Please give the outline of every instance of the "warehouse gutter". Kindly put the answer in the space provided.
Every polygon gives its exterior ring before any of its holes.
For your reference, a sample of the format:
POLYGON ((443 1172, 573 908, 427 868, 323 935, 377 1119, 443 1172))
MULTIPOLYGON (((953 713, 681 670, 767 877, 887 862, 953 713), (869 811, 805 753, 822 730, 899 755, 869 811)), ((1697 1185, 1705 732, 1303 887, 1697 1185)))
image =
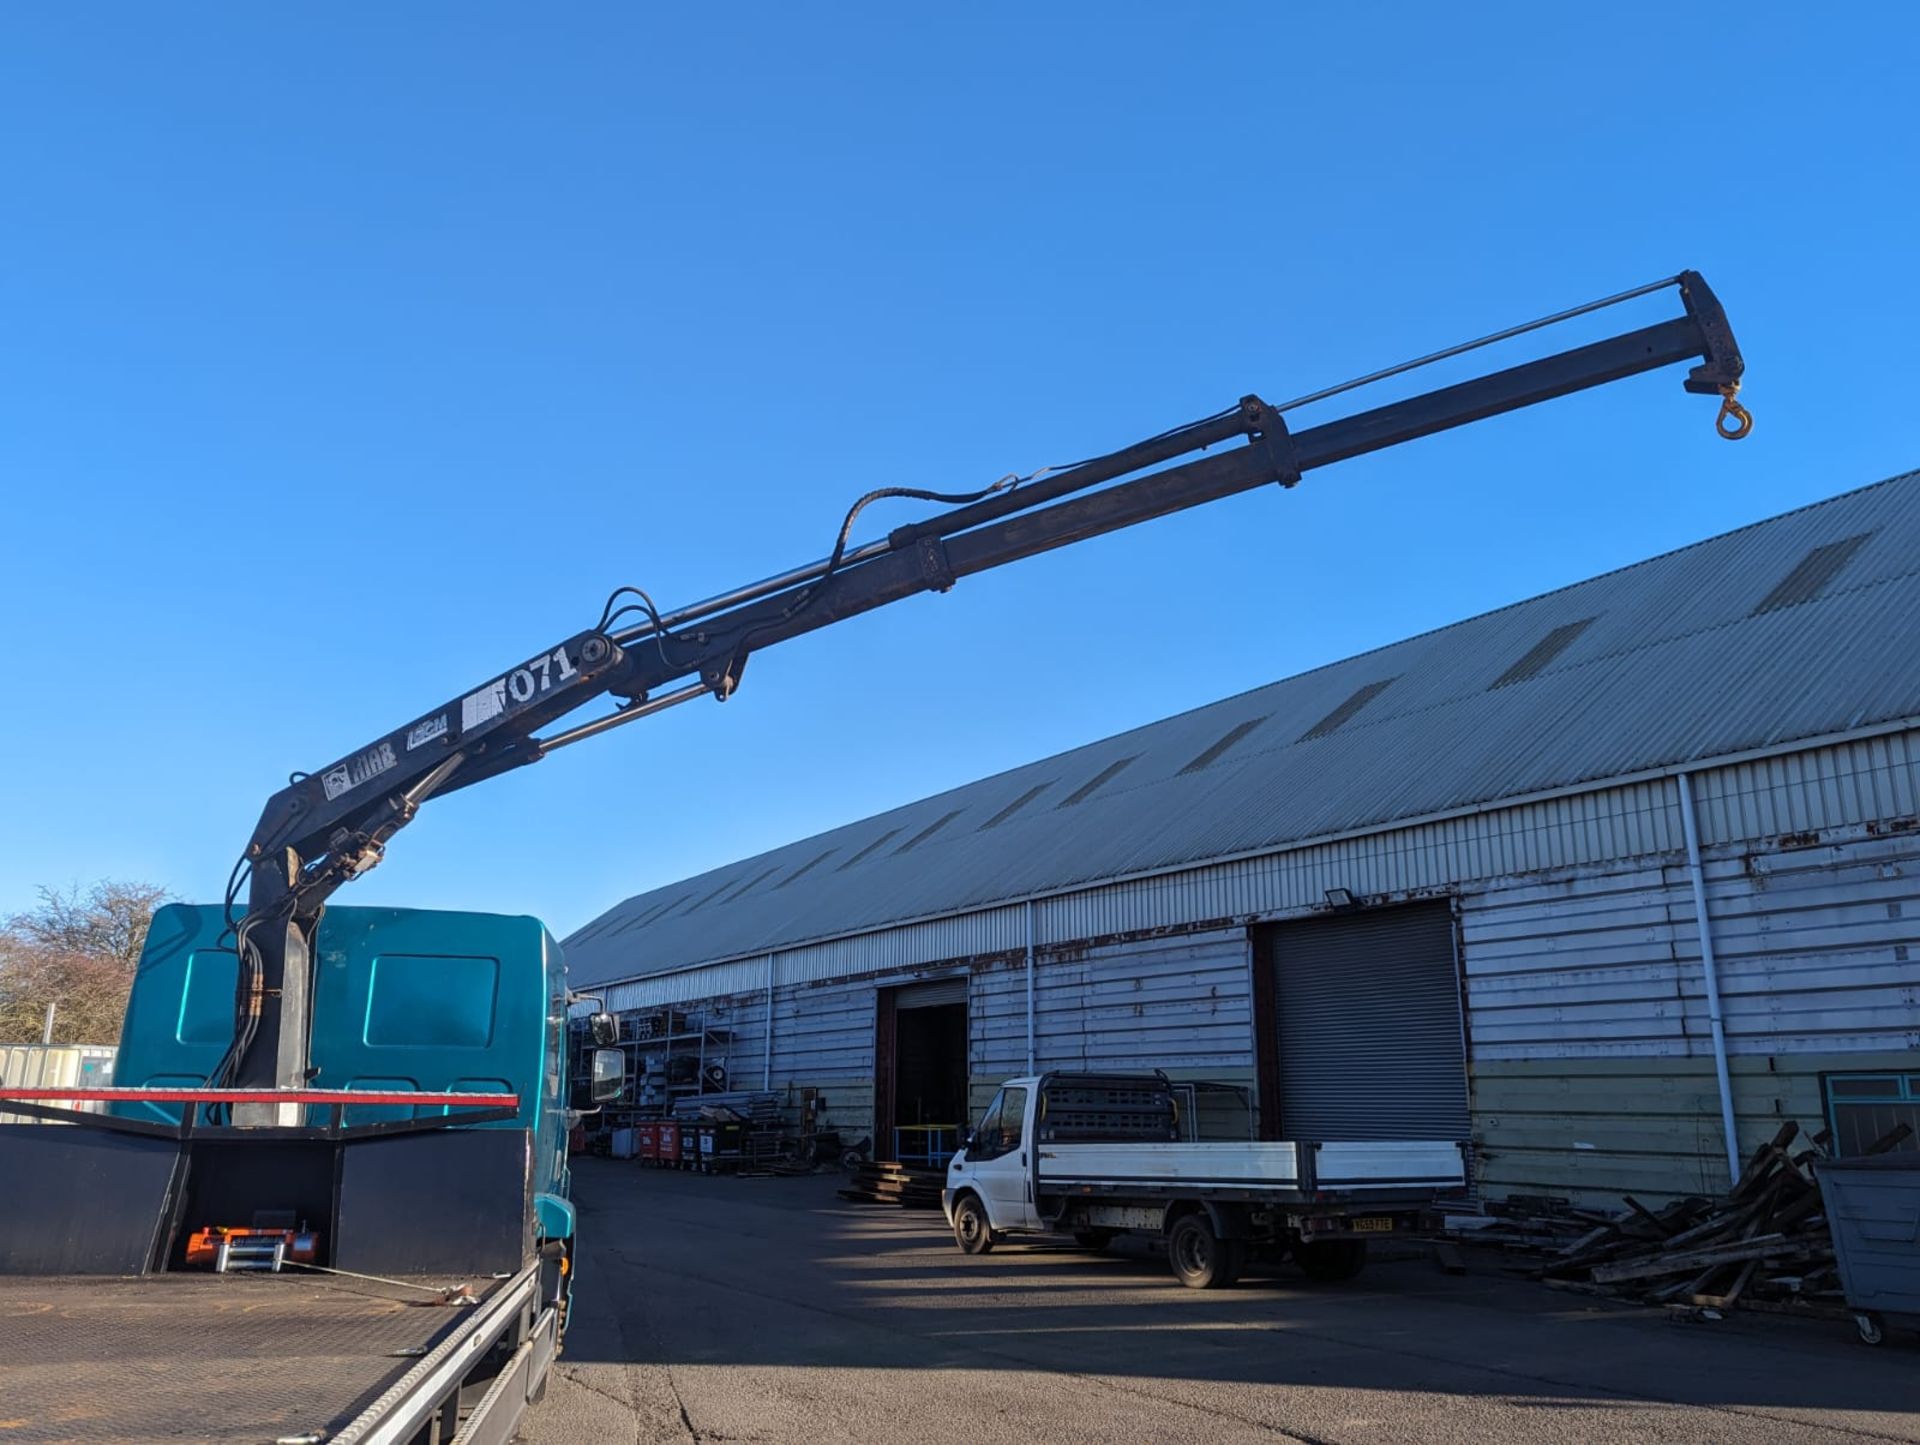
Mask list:
POLYGON ((1739 1183, 1741 1162, 1729 1068, 1723 1014, 1717 976, 1717 961, 1713 942, 1690 776, 1685 772, 1677 772, 1675 778, 1680 807, 1700 949, 1704 990, 1707 1006, 1729 1176, 1729 1189, 1739 1183))

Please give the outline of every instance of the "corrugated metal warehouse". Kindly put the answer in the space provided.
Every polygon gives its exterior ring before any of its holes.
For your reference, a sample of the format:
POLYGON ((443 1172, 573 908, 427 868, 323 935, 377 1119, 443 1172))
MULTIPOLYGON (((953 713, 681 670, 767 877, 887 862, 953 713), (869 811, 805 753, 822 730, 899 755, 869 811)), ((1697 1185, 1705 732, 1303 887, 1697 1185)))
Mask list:
POLYGON ((1920 1107, 1920 474, 1915 472, 963 787, 627 900, 566 940, 575 985, 603 991, 614 1010, 682 1009, 700 1015, 735 1087, 816 1085, 843 1134, 874 1132, 882 1156, 897 1125, 948 1121, 1027 1067, 1139 1069, 1250 1087, 1268 1138, 1470 1137, 1482 1191, 1655 1197, 1725 1188, 1728 1170, 1718 1052, 1744 1150, 1790 1119, 1855 1135, 1920 1107), (1711 980, 1722 1002, 1724 1049, 1716 1050, 1711 980))

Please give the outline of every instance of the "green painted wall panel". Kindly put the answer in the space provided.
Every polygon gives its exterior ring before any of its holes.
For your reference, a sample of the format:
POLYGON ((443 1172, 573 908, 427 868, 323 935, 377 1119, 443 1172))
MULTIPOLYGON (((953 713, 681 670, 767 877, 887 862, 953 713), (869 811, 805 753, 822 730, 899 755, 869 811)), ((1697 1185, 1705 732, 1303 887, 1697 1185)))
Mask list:
MULTIPOLYGON (((1617 1208, 1619 1193, 1634 1192, 1646 1202, 1728 1187, 1717 1089, 1710 1060, 1584 1060, 1478 1064, 1473 1070, 1474 1126, 1482 1189, 1492 1199, 1516 1192, 1571 1196, 1581 1204, 1617 1208)), ((1824 1072, 1913 1068, 1916 1056, 1908 1051, 1734 1059, 1730 1068, 1741 1154, 1748 1155, 1791 1118, 1809 1135, 1825 1127, 1819 1076, 1824 1072)))

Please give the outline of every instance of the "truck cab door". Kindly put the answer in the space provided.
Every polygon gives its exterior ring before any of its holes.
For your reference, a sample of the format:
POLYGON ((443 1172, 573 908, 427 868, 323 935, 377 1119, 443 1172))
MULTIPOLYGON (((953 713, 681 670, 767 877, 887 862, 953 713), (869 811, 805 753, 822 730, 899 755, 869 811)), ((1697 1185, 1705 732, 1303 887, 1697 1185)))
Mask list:
POLYGON ((1028 1117, 1029 1090, 1021 1085, 1003 1087, 983 1115, 966 1150, 967 1174, 985 1203, 993 1228, 1013 1230, 1038 1228, 1038 1218, 1032 1194, 1031 1145, 1031 1122, 1028 1117))

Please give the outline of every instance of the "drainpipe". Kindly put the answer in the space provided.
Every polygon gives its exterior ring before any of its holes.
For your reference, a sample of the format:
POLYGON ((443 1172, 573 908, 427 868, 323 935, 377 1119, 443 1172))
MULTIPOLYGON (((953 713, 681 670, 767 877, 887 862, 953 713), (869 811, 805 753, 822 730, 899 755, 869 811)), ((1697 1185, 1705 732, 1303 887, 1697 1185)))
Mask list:
POLYGON ((1738 1183, 1742 1164, 1737 1134, 1716 959, 1707 904, 1697 825, 1689 774, 1675 773, 1700 946, 1704 987, 1708 1012, 1730 1182, 1730 1187, 1738 1183))
POLYGON ((1030 1076, 1036 1070, 1035 1036, 1035 974, 1034 911, 1032 899, 1028 899, 1025 904, 1026 1071, 1030 1076))
POLYGON ((766 984, 765 1043, 763 1075, 763 1090, 771 1090, 771 1069, 774 1022, 774 980, 775 956, 770 953, 766 959, 766 984))

